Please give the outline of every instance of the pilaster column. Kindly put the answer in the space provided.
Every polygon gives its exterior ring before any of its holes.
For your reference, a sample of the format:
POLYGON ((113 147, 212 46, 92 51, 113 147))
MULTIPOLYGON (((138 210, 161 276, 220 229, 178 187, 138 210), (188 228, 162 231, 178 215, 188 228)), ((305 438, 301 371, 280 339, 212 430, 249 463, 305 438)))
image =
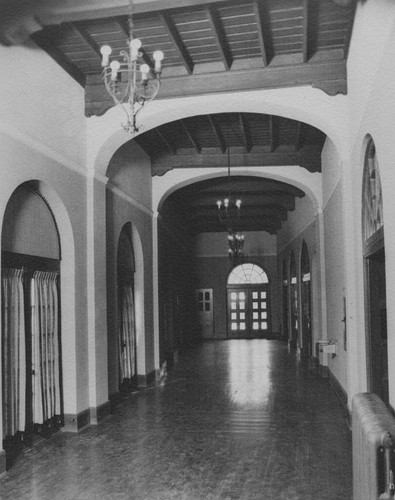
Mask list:
POLYGON ((347 329, 347 381, 348 403, 350 409, 352 397, 359 392, 365 392, 367 388, 366 336, 364 312, 365 308, 364 299, 362 245, 357 243, 361 240, 361 210, 356 210, 355 207, 361 207, 361 201, 356 202, 354 192, 355 188, 352 176, 352 168, 350 160, 342 163, 343 211, 343 224, 345 248, 343 252, 346 288, 345 292, 347 313, 345 325, 347 329))
POLYGON ((319 270, 320 276, 320 295, 321 325, 320 324, 321 333, 320 338, 326 340, 328 335, 327 332, 327 301, 326 278, 326 270, 325 247, 324 218, 322 208, 317 208, 317 227, 318 257, 318 261, 317 266, 319 270))
POLYGON ((96 424, 108 411, 108 379, 107 356, 107 314, 106 269, 106 189, 107 177, 96 172, 90 172, 87 177, 87 308, 88 357, 89 369, 89 402, 91 413, 91 423, 96 424))
POLYGON ((158 275, 159 271, 158 248, 158 212, 155 212, 153 216, 153 222, 152 226, 153 256, 152 268, 153 276, 153 308, 154 340, 154 360, 157 377, 159 376, 160 360, 159 326, 159 277, 158 275))

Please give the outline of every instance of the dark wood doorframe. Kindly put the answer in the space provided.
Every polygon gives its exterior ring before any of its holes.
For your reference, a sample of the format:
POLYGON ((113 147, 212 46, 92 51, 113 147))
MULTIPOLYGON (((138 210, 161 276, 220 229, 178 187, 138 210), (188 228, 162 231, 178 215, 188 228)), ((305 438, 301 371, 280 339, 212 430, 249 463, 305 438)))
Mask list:
POLYGON ((289 324, 290 328, 289 335, 289 346, 292 348, 296 348, 299 343, 299 314, 298 310, 299 306, 298 281, 297 276, 295 255, 292 250, 290 257, 289 268, 289 284, 290 282, 289 291, 290 296, 289 299, 289 324))
POLYGON ((364 259, 365 257, 365 293, 367 334, 366 338, 367 344, 367 357, 369 390, 380 396, 383 401, 387 404, 389 403, 388 384, 388 357, 387 334, 386 293, 384 235, 382 229, 370 239, 365 246, 364 259))
POLYGON ((289 295, 288 284, 283 284, 282 291, 283 289, 283 338, 288 341, 289 335, 289 306, 288 308, 289 295))
POLYGON ((290 289, 290 334, 290 347, 295 348, 298 346, 299 332, 299 327, 298 304, 298 285, 297 280, 298 279, 294 278, 295 282, 291 282, 290 289))
POLYGON ((302 279, 302 288, 301 292, 302 300, 302 357, 310 359, 313 355, 312 348, 313 341, 312 340, 311 315, 311 283, 310 279, 302 279))

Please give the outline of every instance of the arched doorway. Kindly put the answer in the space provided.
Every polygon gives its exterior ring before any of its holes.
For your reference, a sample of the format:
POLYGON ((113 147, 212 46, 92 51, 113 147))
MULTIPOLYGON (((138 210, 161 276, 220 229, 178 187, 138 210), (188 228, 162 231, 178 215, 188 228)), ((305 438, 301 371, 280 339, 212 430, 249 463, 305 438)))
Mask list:
POLYGON ((387 403, 389 402, 388 385, 388 361, 387 336, 386 291, 383 207, 381 183, 379 169, 374 141, 370 139, 367 146, 364 164, 362 212, 363 249, 365 273, 364 279, 365 285, 365 292, 367 335, 368 369, 369 377, 369 390, 377 394, 387 403))
POLYGON ((299 323, 298 314, 298 290, 297 288, 298 284, 297 279, 296 264, 294 252, 292 252, 290 258, 290 329, 291 327, 289 343, 291 348, 296 348, 298 344, 299 323))
POLYGON ((302 320, 301 324, 302 330, 302 356, 309 359, 313 356, 312 348, 313 344, 312 340, 311 315, 311 285, 310 262, 308 248, 306 242, 303 240, 301 255, 301 302, 302 320))
POLYGON ((265 271, 260 267, 251 263, 245 263, 234 268, 228 276, 227 287, 228 311, 227 334, 228 338, 259 338, 268 336, 271 332, 270 301, 270 286, 268 277, 265 271))
POLYGON ((136 333, 134 280, 135 264, 134 253, 132 243, 131 224, 127 223, 123 228, 119 237, 117 257, 117 278, 118 300, 118 337, 119 381, 119 388, 121 392, 126 392, 137 385, 136 338, 136 333))
POLYGON ((289 327, 288 323, 289 321, 288 292, 288 277, 286 261, 283 259, 282 270, 282 302, 283 308, 282 306, 283 326, 282 333, 283 339, 288 340, 289 332, 289 327))
POLYGON ((12 462, 14 455, 25 445, 30 445, 42 436, 50 435, 64 424, 63 409, 62 362, 60 319, 60 296, 59 291, 61 250, 58 231, 51 209, 40 192, 39 183, 31 182, 22 185, 15 190, 8 203, 5 211, 2 234, 2 397, 3 419, 3 446, 6 451, 8 465, 12 462))

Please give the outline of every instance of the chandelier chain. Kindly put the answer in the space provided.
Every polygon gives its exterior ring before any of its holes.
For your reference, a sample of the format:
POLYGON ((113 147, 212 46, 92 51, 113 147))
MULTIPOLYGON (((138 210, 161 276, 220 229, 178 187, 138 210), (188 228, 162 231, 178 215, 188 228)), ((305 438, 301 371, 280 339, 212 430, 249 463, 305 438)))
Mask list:
POLYGON ((238 232, 237 229, 240 218, 242 201, 233 194, 231 187, 231 175, 230 142, 228 136, 227 153, 227 182, 228 188, 227 197, 222 200, 218 200, 217 204, 219 220, 226 226, 228 234, 229 257, 234 267, 241 262, 243 257, 244 235, 238 232))
POLYGON ((125 130, 133 135, 138 132, 140 128, 137 124, 137 115, 146 102, 153 100, 157 95, 159 91, 161 82, 162 61, 164 56, 162 51, 157 50, 152 54, 156 64, 153 69, 147 64, 143 57, 143 52, 140 51, 142 44, 138 38, 134 38, 133 31, 134 27, 133 22, 132 2, 129 2, 128 29, 128 50, 122 50, 119 54, 121 60, 114 59, 110 62, 110 57, 112 50, 108 44, 101 47, 100 51, 102 55, 102 75, 105 86, 114 103, 125 112, 127 120, 122 126, 125 130))

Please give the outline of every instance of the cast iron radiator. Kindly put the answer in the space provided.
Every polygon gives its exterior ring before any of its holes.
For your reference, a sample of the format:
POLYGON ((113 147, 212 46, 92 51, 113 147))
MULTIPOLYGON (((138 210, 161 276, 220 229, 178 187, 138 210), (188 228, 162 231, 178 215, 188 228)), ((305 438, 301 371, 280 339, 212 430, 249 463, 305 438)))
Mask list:
POLYGON ((383 402, 378 396, 372 393, 361 393, 354 396, 352 404, 352 437, 353 459, 353 500, 376 500, 393 499, 395 490, 394 482, 395 466, 395 419, 383 402))

